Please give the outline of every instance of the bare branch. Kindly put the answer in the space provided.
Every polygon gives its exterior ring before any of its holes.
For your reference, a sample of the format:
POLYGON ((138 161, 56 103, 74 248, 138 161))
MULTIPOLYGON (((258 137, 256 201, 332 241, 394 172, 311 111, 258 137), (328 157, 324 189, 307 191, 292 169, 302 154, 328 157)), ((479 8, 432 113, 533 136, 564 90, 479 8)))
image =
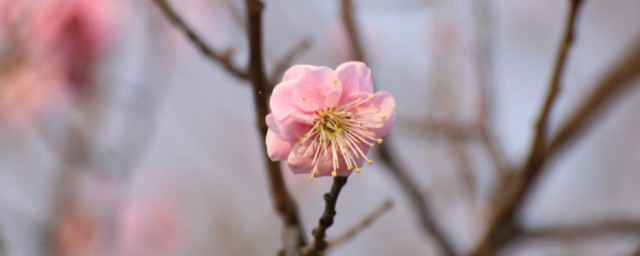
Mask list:
POLYGON ((638 83, 633 83, 633 79, 637 78, 640 71, 640 38, 636 38, 634 48, 624 55, 625 58, 612 67, 608 73, 600 81, 596 86, 594 91, 579 106, 574 113, 562 127, 553 138, 546 150, 546 154, 550 157, 554 157, 560 154, 561 151, 567 147, 578 138, 590 127, 597 116, 618 97, 627 91, 638 85, 638 83))
POLYGON ((535 134, 530 149, 529 156, 520 173, 514 178, 507 179, 500 183, 500 188, 498 191, 501 197, 496 202, 494 214, 490 218, 488 228, 484 237, 482 237, 477 247, 473 251, 471 255, 491 255, 495 254, 495 250, 499 248, 510 238, 514 235, 515 228, 514 223, 515 214, 520 208, 524 201, 525 197, 539 178, 545 163, 545 146, 547 142, 547 129, 550 112, 557 98, 558 93, 560 89, 560 80, 564 72, 566 60, 570 49, 573 44, 575 26, 577 15, 583 0, 570 0, 570 6, 564 31, 561 41, 559 52, 556 59, 550 86, 542 109, 537 122, 535 134))
MULTIPOLYGON (((431 207, 426 201, 418 186, 410 176, 406 168, 396 161, 396 159, 391 155, 391 151, 388 147, 390 138, 386 137, 387 142, 380 145, 378 152, 379 157, 386 166, 388 170, 400 185, 409 198, 418 215, 419 219, 424 231, 433 238, 444 255, 448 256, 455 255, 454 247, 446 237, 444 232, 436 223, 431 207)), ((341 9, 342 19, 346 29, 350 44, 355 60, 366 62, 366 58, 360 38, 358 34, 357 26, 353 14, 353 4, 351 0, 341 0, 341 9)))
POLYGON ((337 247, 352 239, 363 230, 367 228, 378 218, 388 211, 393 207, 393 201, 387 199, 377 208, 368 215, 360 222, 354 226, 350 228, 345 232, 328 241, 328 249, 336 248, 337 247))
POLYGON ((631 253, 631 256, 640 256, 640 245, 638 245, 636 249, 631 253))
POLYGON ((329 192, 323 195, 323 197, 326 203, 324 211, 319 220, 318 226, 312 230, 312 234, 314 238, 313 242, 308 246, 302 250, 302 255, 315 255, 320 254, 325 251, 328 246, 328 242, 325 240, 327 229, 331 227, 334 221, 334 218, 336 214, 336 203, 341 190, 347 182, 347 177, 338 176, 334 178, 333 184, 329 192))
POLYGON ((354 10, 352 0, 341 0, 341 17, 345 27, 350 44, 352 53, 353 54, 352 58, 359 61, 366 62, 366 60, 362 42, 360 37, 354 16, 354 10))
MULTIPOLYGON (((254 102, 255 102, 256 121, 260 132, 261 138, 265 138, 268 128, 264 118, 268 113, 268 102, 267 93, 269 89, 265 72, 262 48, 262 12, 264 5, 260 0, 245 0, 246 4, 248 21, 248 36, 250 51, 249 71, 253 89, 254 102)), ((288 191, 282 175, 282 171, 279 163, 270 160, 264 149, 263 152, 264 161, 268 167, 268 174, 272 200, 277 212, 282 220, 284 225, 283 238, 284 241, 285 255, 298 255, 297 249, 306 244, 303 227, 301 223, 296 203, 288 191)), ((261 139, 261 147, 266 150, 265 140, 261 139)))
POLYGON ((227 7, 228 8, 235 23, 241 28, 246 26, 245 21, 245 20, 242 13, 239 9, 233 2, 232 0, 222 0, 222 1, 227 7))
POLYGON ((627 233, 640 234, 640 221, 624 220, 620 221, 603 221, 591 223, 581 226, 560 226, 545 228, 518 231, 518 239, 557 239, 568 240, 589 238, 609 235, 622 234, 627 233))
POLYGON ((200 51, 204 55, 221 66, 232 75, 240 79, 249 79, 249 74, 246 70, 236 67, 231 58, 232 51, 227 51, 224 53, 219 53, 213 50, 186 22, 175 10, 169 3, 167 0, 153 0, 172 24, 182 31, 188 38, 200 51))
POLYGON ((290 67, 292 62, 301 54, 307 50, 308 50, 312 43, 310 39, 303 39, 295 46, 286 53, 283 58, 276 63, 274 69, 273 69, 269 78, 270 80, 270 86, 273 87, 277 84, 279 79, 286 70, 286 69, 290 67))
POLYGON ((504 151, 498 142, 492 128, 493 124, 493 118, 491 105, 494 86, 492 50, 491 44, 493 35, 492 24, 491 0, 478 0, 473 2, 475 25, 474 29, 475 33, 474 37, 476 41, 474 52, 475 66, 479 89, 477 115, 478 129, 482 139, 482 145, 488 153, 494 167, 500 179, 507 175, 508 167, 505 160, 505 155, 504 151))

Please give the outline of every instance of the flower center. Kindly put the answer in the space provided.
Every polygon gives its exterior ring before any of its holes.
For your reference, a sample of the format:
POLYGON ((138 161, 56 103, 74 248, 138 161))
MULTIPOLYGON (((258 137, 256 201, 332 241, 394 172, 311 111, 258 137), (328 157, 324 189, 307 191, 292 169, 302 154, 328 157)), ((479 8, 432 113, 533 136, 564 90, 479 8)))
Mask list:
MULTIPOLYGON (((304 136, 300 138, 300 144, 310 143, 304 153, 303 157, 313 157, 311 174, 310 179, 314 177, 320 165, 327 161, 331 161, 332 167, 332 176, 337 176, 337 172, 341 164, 345 164, 348 170, 355 169, 356 173, 361 172, 356 161, 362 158, 368 162, 366 163, 373 164, 372 160, 368 158, 364 152, 365 148, 372 147, 375 143, 373 142, 382 143, 382 139, 373 137, 373 133, 368 129, 373 128, 379 128, 383 126, 382 120, 372 120, 371 115, 371 110, 361 111, 356 111, 355 107, 365 102, 373 99, 373 95, 364 100, 360 98, 339 108, 333 107, 317 111, 313 126, 304 136)), ((373 108, 374 113, 379 112, 379 109, 373 108)))

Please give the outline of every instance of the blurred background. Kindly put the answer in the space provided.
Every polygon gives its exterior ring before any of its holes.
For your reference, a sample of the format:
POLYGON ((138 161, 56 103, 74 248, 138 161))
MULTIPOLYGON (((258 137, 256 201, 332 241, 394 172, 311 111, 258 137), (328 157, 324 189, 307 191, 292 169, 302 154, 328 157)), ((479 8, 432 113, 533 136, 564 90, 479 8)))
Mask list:
MULTIPOLYGON (((281 225, 271 203, 268 185, 249 83, 233 76, 201 54, 181 32, 173 26, 151 0, 0 0, 0 255, 274 255, 281 246, 281 225)), ((498 176, 525 160, 534 130, 534 123, 546 93, 569 2, 556 0, 354 0, 353 14, 376 87, 394 94, 398 117, 389 146, 433 206, 437 221, 460 254, 472 249, 483 229, 498 176)), ((534 229, 577 226, 600 222, 640 223, 640 137, 635 133, 640 130, 640 93, 636 89, 618 98, 609 111, 604 112, 580 141, 553 162, 520 216, 525 226, 534 229)), ((436 246, 420 226, 412 203, 384 165, 376 163, 350 178, 340 197, 335 225, 329 230, 329 237, 344 232, 389 198, 395 206, 354 238, 328 252, 332 255, 439 255, 436 246)), ((557 108, 552 112, 551 129, 558 128, 616 60, 621 59, 640 36, 640 0, 587 0, 578 18, 576 43, 570 55, 557 108)), ((305 39, 311 44, 290 63, 335 67, 354 58, 341 16, 340 1, 304 1, 264 0, 264 52, 268 75, 288 52, 305 39)), ((181 16, 217 51, 230 54, 232 62, 242 67, 248 64, 244 0, 176 0, 170 1, 181 16)), ((538 236, 510 243, 501 255, 631 255, 640 245, 639 232, 613 232, 576 238, 538 236)), ((316 224, 325 206, 321 195, 329 189, 332 179, 320 178, 309 181, 306 175, 294 176, 285 167, 283 175, 299 207, 307 231, 316 224)))

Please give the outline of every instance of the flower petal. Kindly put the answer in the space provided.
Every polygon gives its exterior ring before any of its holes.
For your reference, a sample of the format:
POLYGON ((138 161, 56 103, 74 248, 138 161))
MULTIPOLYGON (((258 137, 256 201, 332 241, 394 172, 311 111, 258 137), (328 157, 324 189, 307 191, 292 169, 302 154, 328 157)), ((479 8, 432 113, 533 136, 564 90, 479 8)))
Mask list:
POLYGON ((296 87, 296 83, 292 81, 284 81, 275 86, 270 99, 270 107, 275 119, 281 120, 291 115, 291 113, 296 112, 296 108, 291 102, 291 98, 296 87))
POLYGON ((336 106, 342 94, 342 85, 336 76, 333 70, 327 67, 302 66, 304 67, 296 67, 296 70, 291 72, 299 75, 294 79, 286 80, 295 84, 295 87, 288 99, 294 105, 302 112, 311 113, 324 109, 336 106))
POLYGON ((267 152, 270 159, 274 161, 279 161, 286 160, 292 149, 291 143, 283 139, 278 135, 272 131, 268 129, 266 136, 265 141, 266 139, 267 152))
MULTIPOLYGON (((373 84, 371 76, 371 71, 364 63, 360 62, 346 62, 337 67, 335 72, 339 79, 343 85, 343 91, 342 98, 344 99, 350 95, 357 92, 365 92, 370 94, 373 93, 373 84)), ((344 103, 343 99, 340 104, 344 103)))
POLYGON ((307 65, 294 65, 286 71, 285 72, 283 76, 283 82, 286 81, 296 79, 302 75, 303 75, 305 70, 309 69, 314 67, 315 66, 307 65))
POLYGON ((357 112, 366 113, 361 115, 367 119, 377 122, 381 122, 383 124, 381 128, 373 128, 369 130, 374 133, 375 137, 379 138, 385 136, 389 131, 395 122, 396 118, 395 107, 395 99, 388 92, 384 91, 380 91, 372 95, 375 97, 371 100, 366 102, 359 106, 357 112))
POLYGON ((282 120, 278 120, 274 118, 273 114, 268 114, 266 118, 266 122, 268 127, 270 131, 274 132, 279 138, 287 141, 293 143, 297 142, 311 127, 312 122, 308 124, 304 123, 309 121, 305 119, 294 118, 290 116, 285 116, 282 120))

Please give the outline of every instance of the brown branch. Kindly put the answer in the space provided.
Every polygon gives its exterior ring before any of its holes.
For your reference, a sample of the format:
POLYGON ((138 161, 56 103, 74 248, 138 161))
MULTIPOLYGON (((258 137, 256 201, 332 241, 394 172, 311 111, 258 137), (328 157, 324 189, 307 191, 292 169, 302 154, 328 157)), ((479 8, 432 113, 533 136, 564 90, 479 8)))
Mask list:
POLYGON ((515 215, 523 203, 525 198, 542 173, 543 167, 546 162, 545 155, 545 146, 547 142, 547 129, 550 112, 557 98, 558 93, 560 89, 560 80, 564 72, 566 60, 570 49, 573 44, 575 23, 582 0, 570 0, 570 6, 566 24, 561 42, 560 49, 556 59, 550 87, 536 125, 536 129, 528 158, 521 171, 515 178, 505 180, 501 183, 499 193, 501 197, 496 203, 494 213, 490 218, 488 228, 486 234, 481 239, 476 248, 472 251, 471 255, 493 255, 505 242, 508 238, 513 236, 515 231, 515 215))
POLYGON ((494 88, 494 78, 492 74, 493 62, 491 45, 493 36, 491 2, 490 0, 478 0, 473 2, 475 25, 474 32, 474 37, 476 41, 474 50, 476 74, 478 79, 479 93, 477 123, 478 121, 478 129, 482 139, 482 145, 489 155, 491 161, 500 179, 503 179, 507 174, 509 168, 505 160, 505 155, 504 151, 497 140, 492 128, 493 126, 493 118, 491 104, 492 91, 494 88))
MULTIPOLYGON (((262 12, 264 5, 260 0, 246 0, 247 15, 248 19, 247 25, 248 37, 250 49, 249 71, 252 84, 256 115, 256 120, 260 132, 261 138, 265 137, 268 129, 264 118, 268 113, 268 99, 266 95, 269 90, 265 73, 262 49, 262 12)), ((268 173, 271 195, 277 212, 284 223, 284 231, 285 255, 296 255, 298 248, 306 244, 303 227, 301 223, 296 203, 287 189, 282 175, 282 171, 279 163, 271 161, 265 151, 263 151, 264 160, 268 168, 268 173)), ((262 147, 266 149, 265 140, 261 139, 262 147)))
MULTIPOLYGON (((433 238, 443 254, 449 256, 456 255, 454 247, 447 238, 444 231, 436 223, 433 211, 427 201, 422 192, 409 174, 406 168, 400 165, 391 154, 385 144, 381 144, 379 148, 379 157, 386 166, 389 171, 399 184, 409 198, 413 206, 424 231, 433 238)), ((387 138, 387 144, 390 139, 387 138)))
POLYGON ((366 60, 362 42, 359 34, 354 16, 354 10, 352 0, 341 0, 341 17, 345 27, 348 39, 350 43, 350 47, 353 55, 352 58, 358 61, 366 62, 366 60))
POLYGON ((640 256, 640 245, 638 245, 631 254, 631 256, 640 256))
POLYGON ((282 59, 277 62, 269 77, 270 79, 270 87, 274 87, 278 82, 283 73, 290 67, 295 58, 296 58, 301 54, 307 50, 308 50, 312 43, 310 39, 303 39, 295 46, 286 53, 282 58, 282 59))
POLYGON ((523 230, 518 233, 517 239, 557 239, 568 240, 589 238, 610 235, 629 233, 636 234, 640 234, 640 221, 600 221, 602 222, 589 223, 588 225, 576 226, 557 226, 553 227, 523 230))
POLYGON ((337 247, 352 239, 363 230, 367 228, 377 219, 393 207, 393 201, 387 199, 377 208, 368 215, 360 222, 354 226, 350 228, 345 232, 328 241, 328 249, 336 248, 337 247))
MULTIPOLYGON (((427 202, 418 186, 410 176, 408 170, 402 166, 391 154, 391 150, 387 147, 390 143, 390 138, 386 138, 387 142, 380 145, 378 152, 378 156, 387 167, 387 169, 400 185, 409 198, 418 216, 424 231, 433 238, 435 242, 444 255, 448 256, 455 255, 454 247, 446 237, 444 232, 436 223, 433 211, 427 202)), ((342 19, 346 29, 350 44, 355 60, 366 62, 366 58, 353 15, 353 5, 351 0, 341 0, 341 11, 342 19)))
POLYGON ((334 178, 333 184, 329 192, 323 195, 323 197, 326 203, 324 211, 319 220, 318 226, 313 229, 312 233, 314 240, 302 251, 302 255, 318 255, 323 253, 328 246, 328 242, 325 240, 327 229, 331 227, 334 221, 334 218, 336 214, 336 203, 341 190, 347 182, 347 177, 338 176, 334 178))
POLYGON ((223 54, 217 52, 204 41, 186 22, 175 10, 169 3, 167 0, 153 0, 172 24, 182 31, 188 38, 200 51, 200 52, 211 60, 219 64, 230 74, 240 79, 249 79, 249 73, 241 68, 236 67, 231 58, 231 51, 227 51, 223 54))
POLYGON ((638 85, 632 81, 639 76, 640 70, 640 38, 636 38, 634 48, 625 54, 625 58, 612 67, 610 71, 600 81, 596 86, 596 88, 578 108, 552 139, 546 150, 546 154, 550 156, 557 156, 564 149, 583 134, 591 125, 597 116, 607 106, 613 103, 614 99, 620 96, 625 92, 638 85))

